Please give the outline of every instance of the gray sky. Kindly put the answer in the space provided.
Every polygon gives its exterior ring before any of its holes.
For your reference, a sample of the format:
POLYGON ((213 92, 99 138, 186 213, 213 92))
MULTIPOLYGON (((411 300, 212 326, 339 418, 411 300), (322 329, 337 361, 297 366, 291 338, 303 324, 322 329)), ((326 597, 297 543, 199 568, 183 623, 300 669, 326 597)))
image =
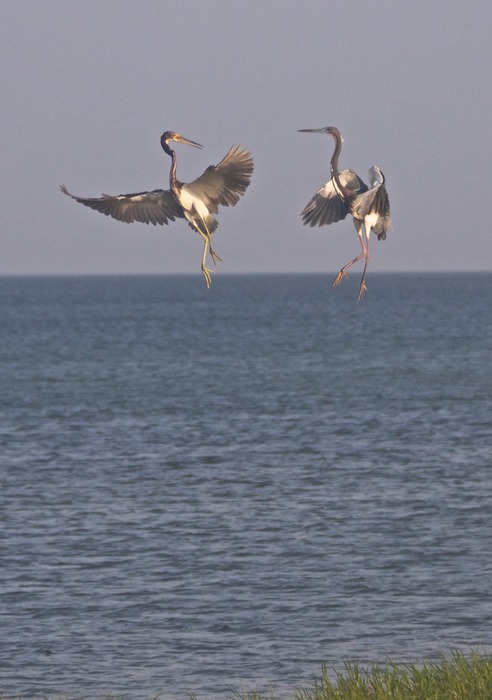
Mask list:
POLYGON ((339 166, 353 168, 366 180, 368 167, 377 163, 385 173, 392 209, 393 232, 384 243, 372 238, 371 270, 492 270, 488 177, 491 158, 492 91, 490 78, 492 5, 486 0, 349 0, 343 3, 326 0, 151 0, 140 1, 0 0, 1 95, 2 210, 0 274, 49 273, 149 273, 198 272, 203 242, 182 220, 163 227, 120 223, 73 202, 59 192, 60 182, 82 197, 167 187, 170 161, 158 143, 163 130, 174 130, 205 145, 203 152, 177 145, 179 178, 189 182, 223 157, 232 143, 250 147, 256 163, 250 190, 235 208, 221 208, 214 246, 224 260, 219 272, 334 271, 360 250, 352 220, 316 229, 302 226, 299 215, 306 202, 328 179, 333 142, 329 137, 296 133, 299 128, 337 125, 345 139, 339 166))

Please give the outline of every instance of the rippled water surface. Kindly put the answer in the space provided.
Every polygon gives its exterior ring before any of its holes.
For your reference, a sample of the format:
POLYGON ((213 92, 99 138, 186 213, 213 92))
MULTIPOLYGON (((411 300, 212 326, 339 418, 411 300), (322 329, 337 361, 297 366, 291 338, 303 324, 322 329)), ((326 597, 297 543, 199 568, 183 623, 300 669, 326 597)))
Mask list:
POLYGON ((278 697, 313 679, 324 663, 337 667, 345 660, 421 660, 451 648, 491 647, 492 343, 492 275, 371 275, 366 301, 356 304, 357 276, 334 291, 325 276, 218 276, 209 292, 197 277, 0 278, 0 585, 0 692, 30 697, 60 693, 101 698, 105 690, 132 698, 185 698, 188 691, 204 698, 224 697, 229 691, 272 685, 278 697))

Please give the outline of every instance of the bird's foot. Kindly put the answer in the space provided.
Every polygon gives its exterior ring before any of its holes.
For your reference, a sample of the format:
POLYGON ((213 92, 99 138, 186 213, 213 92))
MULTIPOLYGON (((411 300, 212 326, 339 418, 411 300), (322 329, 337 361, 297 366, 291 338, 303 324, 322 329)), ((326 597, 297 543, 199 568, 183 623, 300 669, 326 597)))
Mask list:
POLYGON ((358 302, 362 300, 366 291, 367 291, 367 287, 364 281, 360 284, 359 293, 357 299, 358 302))
POLYGON ((218 254, 210 247, 209 249, 211 257, 212 257, 214 265, 215 267, 217 264, 217 262, 222 262, 222 260, 218 254))
POLYGON ((202 266, 201 270, 204 277, 207 288, 210 288, 212 280, 211 275, 214 271, 205 267, 206 266, 202 266))
POLYGON ((345 268, 342 268, 338 273, 333 283, 333 287, 337 287, 340 283, 344 277, 348 280, 348 275, 345 268))

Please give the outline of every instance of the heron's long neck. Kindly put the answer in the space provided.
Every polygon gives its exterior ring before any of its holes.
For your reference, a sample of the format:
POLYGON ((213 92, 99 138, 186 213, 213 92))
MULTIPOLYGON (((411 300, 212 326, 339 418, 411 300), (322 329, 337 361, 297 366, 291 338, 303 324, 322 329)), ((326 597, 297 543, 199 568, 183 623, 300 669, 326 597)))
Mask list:
POLYGON ((171 157, 172 161, 169 178, 170 185, 170 189, 174 192, 177 196, 179 192, 176 176, 176 172, 177 162, 176 155, 175 151, 169 148, 168 152, 171 157))
POLYGON ((353 195, 353 192, 347 188, 343 186, 340 180, 338 166, 338 162, 342 144, 340 137, 335 137, 335 148, 332 156, 331 163, 331 172, 333 180, 334 180, 337 192, 342 199, 347 199, 353 195))

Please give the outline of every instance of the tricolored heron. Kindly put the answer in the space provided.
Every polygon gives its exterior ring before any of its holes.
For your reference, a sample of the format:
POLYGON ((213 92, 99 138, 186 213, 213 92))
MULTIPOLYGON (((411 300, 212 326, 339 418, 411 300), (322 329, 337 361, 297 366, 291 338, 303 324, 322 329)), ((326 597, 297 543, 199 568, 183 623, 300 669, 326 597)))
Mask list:
POLYGON ((343 140, 340 131, 334 126, 317 129, 300 129, 301 132, 328 134, 335 139, 335 147, 331 160, 331 179, 312 197, 301 214, 304 225, 317 226, 328 225, 344 219, 348 213, 351 213, 363 251, 339 271, 333 283, 334 288, 340 283, 343 277, 348 277, 347 270, 362 257, 366 258, 359 289, 358 302, 362 299, 366 290, 365 277, 369 259, 369 238, 372 229, 380 240, 385 240, 387 232, 391 229, 389 200, 385 185, 385 179, 382 171, 375 165, 369 171, 369 188, 353 170, 338 171, 338 162, 343 140))
POLYGON ((178 218, 185 218, 189 224, 204 240, 204 245, 201 268, 207 287, 210 287, 212 270, 206 267, 207 250, 210 252, 214 265, 221 259, 211 247, 211 236, 219 224, 214 216, 218 211, 219 205, 234 206, 249 185, 253 169, 253 160, 249 151, 238 146, 232 146, 222 160, 216 165, 209 166, 200 177, 190 183, 182 183, 176 177, 176 155, 169 145, 171 141, 199 148, 204 147, 172 131, 166 131, 161 137, 161 147, 172 159, 169 180, 170 190, 157 189, 152 191, 112 196, 104 194, 99 198, 84 198, 72 195, 63 184, 60 190, 80 203, 123 222, 130 223, 137 221, 149 224, 165 224, 178 218))

